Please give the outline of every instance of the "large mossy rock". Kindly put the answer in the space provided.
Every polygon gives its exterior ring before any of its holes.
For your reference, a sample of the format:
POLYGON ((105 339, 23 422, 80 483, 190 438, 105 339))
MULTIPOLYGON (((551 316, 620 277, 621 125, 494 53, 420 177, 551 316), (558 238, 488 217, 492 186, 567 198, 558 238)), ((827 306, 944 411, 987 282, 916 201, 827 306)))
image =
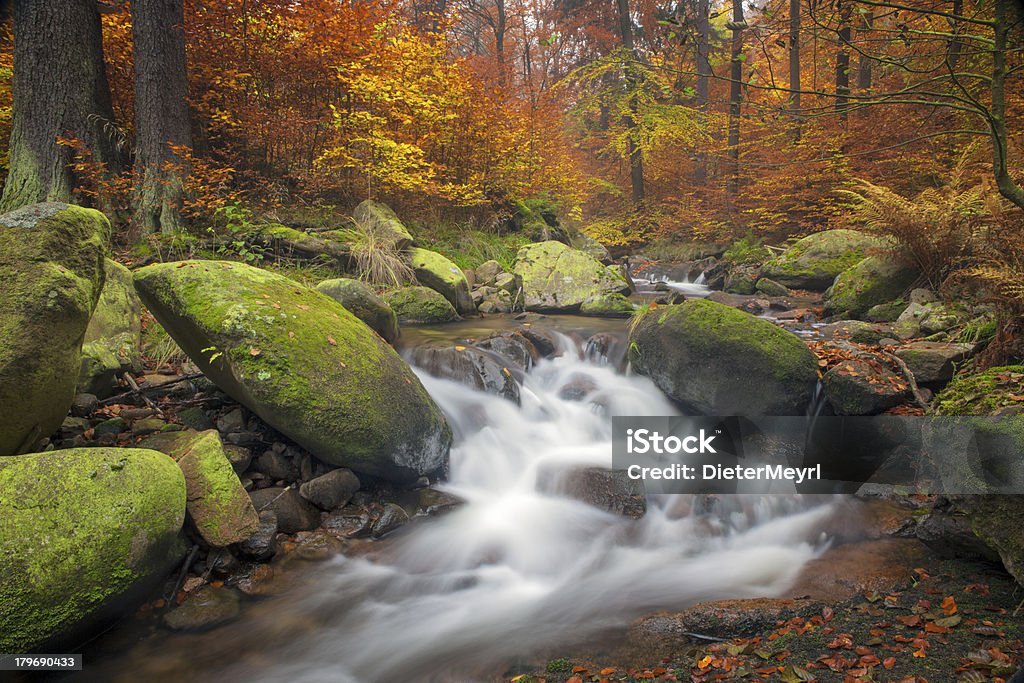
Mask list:
POLYGON ((246 540, 259 528, 259 518, 248 494, 235 472, 222 444, 217 430, 212 429, 200 432, 190 430, 160 433, 146 439, 141 445, 166 454, 177 462, 185 477, 187 497, 187 512, 204 541, 211 546, 221 547, 246 540))
POLYGON ((1005 568, 1016 580, 1020 585, 1024 586, 1024 509, 1017 495, 994 495, 990 496, 972 496, 960 497, 957 501, 958 507, 968 514, 974 534, 999 555, 1005 568))
POLYGON ((412 286, 390 291, 385 294, 385 299, 394 311, 400 324, 433 324, 457 321, 460 317, 451 303, 438 292, 430 288, 422 286, 412 286))
POLYGON ((347 278, 339 278, 322 281, 315 288, 343 305, 346 309, 368 325, 390 344, 399 338, 399 329, 396 315, 389 305, 366 284, 358 280, 347 278))
POLYGON ((690 410, 714 416, 802 415, 811 400, 817 381, 817 359, 800 339, 767 321, 727 306, 702 299, 692 299, 677 305, 657 308, 646 313, 635 325, 630 335, 631 359, 635 370, 648 376, 671 398, 690 410))
POLYGON ((607 294, 628 294, 630 290, 629 284, 620 271, 602 264, 592 256, 556 241, 547 241, 526 245, 518 251, 514 272, 521 277, 526 310, 548 310, 577 311, 585 301, 607 294))
POLYGON ((97 623, 133 610, 178 561, 184 549, 179 540, 186 504, 185 480, 176 464, 166 455, 146 449, 97 448, 61 450, 29 455, 0 458, 0 652, 30 652, 49 645, 71 647, 94 635, 97 623))
POLYGON ((884 247, 884 242, 876 237, 848 229, 837 229, 816 233, 800 239, 789 249, 778 257, 767 262, 762 266, 761 275, 789 288, 823 291, 830 286, 838 275, 864 259, 869 249, 884 247))
POLYGON ((434 251, 413 247, 407 250, 410 264, 418 282, 440 293, 449 301, 459 314, 472 314, 477 311, 471 295, 468 282, 462 270, 446 257, 434 251))
POLYGON ((80 373, 82 341, 104 283, 104 264, 110 237, 110 225, 101 212, 65 204, 47 203, 25 207, 0 216, 0 322, 0 403, 4 412, 0 425, 0 456, 26 451, 59 427, 72 403, 80 373))
POLYGON ((207 261, 187 261, 148 266, 135 273, 136 287, 145 303, 182 349, 214 383, 269 424, 326 462, 403 483, 443 467, 451 439, 450 427, 411 369, 384 340, 335 300, 283 276, 238 263, 207 261))
POLYGON ((951 416, 987 415, 998 414, 1002 411, 1020 409, 1021 403, 1015 398, 1024 394, 1024 365, 1009 365, 991 368, 981 373, 957 376, 941 393, 937 394, 932 404, 934 413, 938 415, 951 416))
POLYGON ((353 218, 359 228, 367 235, 372 235, 375 240, 396 250, 402 250, 410 246, 414 240, 408 230, 391 208, 382 203, 371 200, 365 200, 357 206, 353 213, 353 218))
POLYGON ((825 314, 854 318, 865 316, 869 310, 876 306, 899 298, 918 276, 918 272, 890 258, 870 256, 840 274, 831 288, 824 294, 825 314))
POLYGON ((105 280, 101 294, 86 331, 82 351, 82 360, 77 393, 90 393, 102 398, 109 396, 116 387, 116 376, 124 371, 140 372, 142 368, 141 347, 142 319, 142 305, 134 287, 131 271, 117 262, 105 259, 105 280))

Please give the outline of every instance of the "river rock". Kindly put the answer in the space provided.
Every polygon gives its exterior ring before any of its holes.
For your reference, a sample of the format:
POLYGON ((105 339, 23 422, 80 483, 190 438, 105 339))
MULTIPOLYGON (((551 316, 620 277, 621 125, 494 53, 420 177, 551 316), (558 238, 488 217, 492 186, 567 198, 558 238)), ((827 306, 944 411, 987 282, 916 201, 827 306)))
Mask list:
POLYGON ((229 459, 224 450, 216 430, 198 432, 190 431, 166 432, 147 438, 142 445, 167 454, 177 462, 185 477, 187 496, 187 511, 200 535, 211 546, 222 547, 245 540, 256 531, 259 523, 258 516, 229 459))
POLYGON ((492 260, 487 260, 475 269, 476 284, 482 286, 493 286, 498 276, 505 272, 502 266, 496 261, 492 260))
POLYGON ((826 325, 819 330, 820 334, 827 339, 836 338, 845 338, 857 343, 868 344, 877 344, 891 333, 891 329, 887 326, 855 320, 844 320, 826 325))
POLYGON ((907 394, 909 387, 905 379, 885 367, 878 361, 874 362, 864 359, 843 360, 826 373, 822 380, 823 390, 836 415, 875 415, 900 403, 907 394))
POLYGON ((583 315, 599 317, 628 318, 634 313, 635 307, 624 295, 617 293, 608 293, 589 298, 582 303, 579 312, 583 315))
POLYGON ((609 251, 602 243, 583 232, 579 232, 569 238, 572 247, 587 254, 601 263, 607 265, 613 264, 613 259, 609 251))
POLYGON ((693 299, 678 305, 658 308, 645 313, 630 333, 631 359, 637 372, 647 375, 671 398, 689 409, 705 415, 803 415, 812 398, 817 382, 817 359, 801 340, 767 321, 724 305, 701 299, 693 299))
POLYGON ((603 510, 635 519, 643 517, 646 511, 646 495, 642 481, 629 478, 625 470, 615 470, 598 467, 574 467, 566 471, 541 471, 537 474, 540 480, 538 489, 550 492, 556 492, 603 510))
POLYGON ((388 304, 365 283, 349 278, 337 278, 320 282, 316 287, 317 290, 331 297, 369 326, 388 342, 393 344, 399 337, 398 321, 395 313, 388 304))
POLYGON ((413 243, 413 238, 407 229, 391 208, 382 203, 371 200, 365 200, 357 206, 353 213, 353 219, 361 230, 365 233, 373 236, 375 240, 399 251, 406 249, 413 243))
POLYGON ((254 506, 261 514, 268 510, 276 514, 278 531, 285 533, 295 533, 301 531, 307 531, 317 528, 320 524, 321 519, 319 510, 313 505, 299 495, 295 488, 271 487, 255 491, 250 494, 254 506))
POLYGON ((611 293, 628 294, 630 290, 628 282, 619 270, 606 266, 587 254, 555 241, 547 241, 524 246, 518 252, 514 272, 521 277, 524 294, 524 302, 527 310, 549 310, 576 311, 588 299, 611 293))
POLYGON ((757 280, 755 290, 770 297, 784 297, 790 294, 789 289, 780 283, 768 278, 763 277, 757 280))
POLYGON ((866 314, 872 307, 898 298, 918 277, 917 271, 902 264, 892 258, 871 256, 842 272, 825 294, 823 301, 826 315, 840 315, 845 317, 858 318, 866 314))
POLYGON ((142 368, 141 349, 142 315, 142 304, 135 290, 131 270, 109 258, 104 260, 105 280, 101 294, 86 331, 84 343, 101 343, 116 355, 124 371, 140 372, 142 368))
POLYGON ((201 588, 191 595, 179 606, 164 616, 164 623, 174 631, 201 631, 211 629, 235 619, 240 614, 240 600, 237 592, 225 587, 216 587, 207 585, 201 588))
POLYGON ((907 307, 908 304, 902 299, 875 305, 868 309, 864 316, 865 320, 878 323, 895 322, 907 307))
POLYGON ((407 250, 409 261, 417 281, 441 294, 449 301, 459 314, 472 314, 476 312, 476 307, 470 294, 470 288, 465 276, 461 269, 443 255, 429 250, 414 247, 407 250))
POLYGON ((482 391, 500 396, 518 405, 520 400, 520 386, 499 355, 472 346, 458 345, 450 346, 433 344, 417 347, 412 353, 413 362, 419 367, 436 377, 454 380, 482 391))
POLYGON ((267 560, 275 554, 277 549, 276 539, 278 532, 278 520, 276 512, 270 508, 259 512, 259 524, 255 532, 237 546, 240 553, 252 559, 259 561, 267 560))
POLYGON ((40 440, 56 431, 71 406, 80 374, 82 341, 104 283, 104 262, 110 237, 110 224, 100 212, 66 204, 48 203, 27 206, 0 216, 0 281, 4 282, 0 298, 0 403, 5 409, 0 426, 0 456, 32 450, 40 440))
POLYGON ((302 484, 299 491, 301 496, 323 510, 329 511, 342 506, 346 504, 360 487, 360 481, 349 469, 340 468, 329 472, 302 484))
POLYGON ((378 517, 373 523, 371 529, 371 533, 374 538, 379 538, 390 532, 395 530, 409 521, 409 515, 402 507, 394 503, 387 503, 378 517))
POLYGON ((121 615, 120 608, 134 609, 163 578, 184 553, 178 536, 185 516, 186 488, 181 470, 164 454, 144 449, 84 448, 0 458, 0 652, 75 651, 44 649, 49 645, 72 647, 95 635, 98 623, 121 615))
POLYGON ((957 364, 965 360, 970 354, 973 348, 971 344, 928 342, 921 341, 911 343, 897 350, 894 354, 905 362, 917 381, 922 384, 928 384, 948 382, 953 378, 957 364))
POLYGON ((885 243, 876 237, 852 230, 838 229, 815 233, 799 240, 783 254, 767 262, 762 266, 761 275, 787 287, 817 291, 822 291, 831 286, 838 275, 864 259, 868 250, 883 247, 885 243))
POLYGON ((136 272, 136 285, 146 305, 207 377, 270 425, 325 462, 401 482, 410 482, 443 466, 452 437, 447 422, 414 373, 385 341, 333 299, 282 276, 238 263, 203 261, 155 264, 136 272), (366 399, 371 387, 374 400, 366 399))
POLYGON ((475 344, 478 348, 498 354, 502 359, 524 371, 529 371, 541 356, 535 345, 521 331, 506 331, 495 333, 475 344))
POLYGON ((101 341, 82 344, 81 361, 76 389, 77 393, 86 393, 94 395, 99 399, 107 398, 112 395, 117 387, 117 379, 122 371, 122 363, 110 346, 101 341))
POLYGON ((457 311, 445 297, 435 290, 421 286, 410 286, 391 291, 385 294, 385 299, 395 312, 400 324, 435 324, 455 321, 460 319, 457 311))

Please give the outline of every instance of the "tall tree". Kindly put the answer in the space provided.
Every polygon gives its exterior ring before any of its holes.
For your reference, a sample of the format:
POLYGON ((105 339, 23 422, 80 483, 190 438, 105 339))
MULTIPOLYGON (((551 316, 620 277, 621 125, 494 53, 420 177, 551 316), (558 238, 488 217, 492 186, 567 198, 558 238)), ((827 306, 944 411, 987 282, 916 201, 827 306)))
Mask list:
POLYGON ((643 202, 645 195, 643 160, 643 152, 635 137, 638 126, 638 102, 635 94, 638 87, 638 77, 633 64, 639 60, 635 47, 628 0, 617 0, 620 34, 622 45, 630 60, 627 64, 625 73, 626 87, 630 93, 634 93, 629 100, 628 111, 623 117, 623 122, 627 130, 627 150, 630 168, 632 199, 635 206, 643 202))
POLYGON ((71 167, 75 152, 71 146, 58 144, 58 138, 76 139, 95 163, 103 164, 109 172, 119 171, 116 146, 113 142, 113 116, 110 93, 104 66, 100 20, 95 0, 18 0, 14 5, 14 32, 13 117, 9 151, 10 168, 0 203, 0 209, 6 210, 41 201, 69 201, 78 182, 71 167))
POLYGON ((790 103, 791 115, 795 121, 799 120, 801 101, 801 64, 800 41, 801 19, 801 0, 789 0, 789 59, 790 103))
POLYGON ((158 232, 171 233, 182 228, 181 212, 187 167, 175 147, 190 148, 191 142, 182 0, 135 0, 132 4, 132 37, 134 46, 136 147, 135 174, 136 191, 133 230, 136 236, 158 232))
POLYGON ((743 11, 742 0, 732 0, 732 19, 726 26, 732 31, 730 81, 729 117, 727 141, 730 170, 726 185, 727 193, 732 197, 737 193, 739 184, 739 159, 740 121, 742 97, 743 38, 742 32, 747 27, 743 11))
POLYGON ((852 35, 851 22, 852 9, 850 0, 835 0, 838 6, 839 22, 837 30, 838 47, 836 58, 835 87, 836 94, 835 103, 835 109, 842 121, 846 121, 849 106, 850 84, 850 44, 852 35))
MULTIPOLYGON (((707 110, 709 102, 709 82, 712 74, 709 56, 710 52, 710 0, 697 0, 696 9, 697 44, 696 57, 696 104, 702 114, 707 110)), ((707 155, 702 149, 698 151, 694 171, 694 180, 696 184, 702 185, 706 182, 707 174, 707 155)))
MULTIPOLYGON (((872 59, 866 52, 861 51, 858 62, 858 70, 857 87, 862 93, 871 89, 873 76, 872 59)), ((860 31, 863 37, 866 39, 873 26, 874 20, 873 12, 869 11, 865 11, 862 15, 863 22, 860 31)))

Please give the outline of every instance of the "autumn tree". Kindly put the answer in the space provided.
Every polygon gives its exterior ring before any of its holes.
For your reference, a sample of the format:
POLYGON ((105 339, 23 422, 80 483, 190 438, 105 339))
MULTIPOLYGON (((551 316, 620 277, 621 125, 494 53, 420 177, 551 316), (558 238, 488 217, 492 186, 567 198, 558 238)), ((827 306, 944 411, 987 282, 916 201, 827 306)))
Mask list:
POLYGON ((191 143, 182 0, 135 0, 132 4, 132 37, 134 46, 136 147, 135 152, 135 200, 133 228, 137 235, 174 232, 183 228, 181 214, 184 186, 187 171, 183 157, 191 143))
POLYGON ((117 172, 119 165, 110 93, 105 73, 100 19, 95 0, 18 0, 14 5, 14 32, 13 120, 9 151, 10 167, 0 204, 3 211, 42 201, 69 201, 79 181, 71 167, 78 147, 107 172, 117 172))
POLYGON ((728 138, 728 152, 730 163, 729 176, 727 182, 727 193, 733 197, 737 192, 739 183, 740 125, 743 79, 743 30, 747 28, 743 10, 742 0, 732 0, 732 19, 727 26, 732 32, 730 68, 729 111, 728 138))
MULTIPOLYGON (((643 152, 636 138, 636 133, 638 126, 638 104, 635 96, 630 96, 628 103, 628 109, 623 115, 623 121, 628 132, 627 141, 627 155, 630 171, 632 198, 634 205, 642 203, 645 197, 643 156, 643 152)), ((639 57, 635 48, 632 21, 629 10, 629 0, 616 0, 617 4, 620 36, 623 50, 629 59, 625 71, 626 89, 632 93, 638 86, 638 73, 632 62, 638 61, 639 57)))

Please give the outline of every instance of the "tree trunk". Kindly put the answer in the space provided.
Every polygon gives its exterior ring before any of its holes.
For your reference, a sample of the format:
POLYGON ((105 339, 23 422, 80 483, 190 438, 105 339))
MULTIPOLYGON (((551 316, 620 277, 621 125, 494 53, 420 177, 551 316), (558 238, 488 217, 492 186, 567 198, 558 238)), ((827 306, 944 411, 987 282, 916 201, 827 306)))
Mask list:
MULTIPOLYGON (((962 49, 962 42, 958 37, 954 37, 949 41, 948 46, 947 59, 951 70, 956 66, 959 60, 962 49)), ((963 11, 963 0, 953 0, 952 5, 952 14, 959 17, 963 11)), ((950 27, 950 32, 955 35, 960 30, 959 21, 952 21, 950 27)))
POLYGON ((132 4, 132 27, 134 48, 136 148, 135 177, 136 194, 133 232, 136 237, 159 232, 167 234, 182 229, 181 210, 184 192, 184 182, 188 172, 184 159, 173 151, 172 146, 191 147, 191 140, 187 88, 185 44, 182 0, 135 0, 132 4))
MULTIPOLYGON (((701 124, 703 128, 704 114, 707 110, 709 102, 709 84, 711 73, 711 68, 709 59, 710 49, 710 24, 709 20, 710 0, 698 0, 696 9, 698 40, 696 56, 696 104, 701 113, 701 124)), ((707 177, 707 155, 701 148, 696 155, 694 174, 694 180, 697 185, 705 184, 707 177)))
POLYGON ((1009 14, 1015 10, 1009 4, 1014 0, 995 0, 994 7, 995 11, 994 32, 993 65, 991 86, 992 100, 989 122, 993 148, 993 170, 999 191, 1007 199, 1018 207, 1024 209, 1024 188, 1014 181, 1010 173, 1007 124, 1006 119, 1005 89, 1008 72, 1006 61, 1011 23, 1009 14))
POLYGON ((101 26, 95 0, 18 0, 14 5, 14 33, 13 116, 9 148, 10 168, 0 203, 0 210, 7 210, 42 201, 69 201, 78 182, 69 166, 74 159, 74 149, 57 143, 57 137, 74 138, 83 143, 93 162, 104 165, 108 172, 115 173, 121 169, 113 138, 113 114, 103 58, 101 26))
MULTIPOLYGON (((873 77, 872 66, 873 59, 867 55, 868 49, 864 49, 859 56, 857 86, 860 92, 865 92, 871 90, 873 77)), ((868 33, 873 27, 874 18, 872 11, 864 12, 861 32, 866 38, 868 33)))
POLYGON ((850 23, 852 7, 849 0, 837 0, 839 7, 839 23, 837 31, 838 43, 838 49, 836 57, 835 89, 836 93, 835 108, 842 122, 846 122, 848 113, 850 88, 850 51, 851 29, 850 23))
POLYGON ((743 45, 742 30, 746 28, 742 4, 742 0, 732 0, 732 8, 733 12, 732 21, 727 25, 732 31, 730 82, 730 99, 727 143, 730 168, 726 186, 727 193, 733 198, 737 193, 739 184, 739 159, 740 121, 742 94, 742 85, 743 45))
POLYGON ((790 110, 795 129, 794 136, 798 141, 800 137, 801 81, 800 42, 801 16, 801 0, 790 0, 789 5, 789 69, 790 91, 790 110))
MULTIPOLYGON (((645 197, 645 193, 642 149, 638 145, 633 137, 638 126, 637 122, 638 104, 635 96, 631 96, 629 104, 630 112, 623 117, 623 123, 626 127, 628 132, 627 150, 630 167, 632 198, 634 206, 642 203, 645 197)), ((629 54, 632 60, 637 60, 633 39, 632 22, 629 12, 628 0, 617 0, 621 38, 623 47, 629 54)), ((635 69, 629 64, 625 75, 627 88, 632 93, 638 84, 635 69)))

